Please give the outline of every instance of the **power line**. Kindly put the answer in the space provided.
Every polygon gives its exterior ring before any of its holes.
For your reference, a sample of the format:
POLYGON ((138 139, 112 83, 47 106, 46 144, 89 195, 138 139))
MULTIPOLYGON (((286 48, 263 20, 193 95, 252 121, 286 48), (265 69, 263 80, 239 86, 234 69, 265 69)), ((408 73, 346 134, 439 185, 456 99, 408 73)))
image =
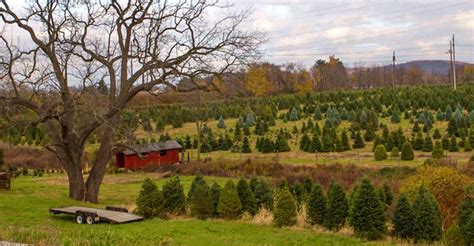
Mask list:
MULTIPOLYGON (((448 5, 439 7, 432 9, 424 10, 412 13, 404 13, 401 15, 397 15, 376 20, 379 21, 394 19, 405 16, 408 14, 417 14, 428 13, 437 10, 449 8, 454 7, 461 5, 466 4, 466 2, 462 3, 460 3, 452 5, 448 5)), ((431 6, 431 4, 427 4, 429 5, 418 6, 404 9, 395 11, 393 12, 389 12, 378 14, 384 16, 388 14, 395 13, 402 11, 407 11, 421 7, 431 6)), ((349 25, 341 26, 344 27, 352 27, 372 23, 372 21, 366 21, 368 22, 357 23, 349 25)), ((276 38, 279 37, 283 37, 297 35, 303 33, 293 33, 291 34, 284 34, 275 36, 273 35, 271 36, 276 38)), ((318 27, 324 25, 322 24, 309 24, 311 25, 299 26, 299 28, 314 27, 318 27)), ((271 31, 278 33, 278 32, 287 31, 291 26, 290 27, 271 31)), ((361 19, 356 17, 348 20, 356 20, 361 19)), ((319 29, 318 31, 323 31, 319 29)))

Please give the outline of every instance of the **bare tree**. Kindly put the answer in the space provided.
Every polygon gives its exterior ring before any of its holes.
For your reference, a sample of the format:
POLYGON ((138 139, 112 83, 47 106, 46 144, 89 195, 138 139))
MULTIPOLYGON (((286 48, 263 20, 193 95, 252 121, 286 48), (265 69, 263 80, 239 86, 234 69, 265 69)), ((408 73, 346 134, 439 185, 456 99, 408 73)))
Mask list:
POLYGON ((50 140, 46 147, 58 157, 68 176, 70 198, 92 202, 98 202, 99 189, 105 173, 106 165, 111 158, 113 149, 116 144, 115 137, 121 118, 121 113, 131 99, 140 92, 146 91, 158 94, 166 88, 181 91, 212 88, 212 83, 189 88, 176 87, 176 81, 183 78, 193 78, 223 74, 259 56, 258 46, 264 40, 260 33, 241 31, 240 26, 248 15, 248 11, 232 11, 229 6, 207 1, 159 1, 155 0, 101 1, 43 0, 33 0, 21 11, 14 9, 4 0, 0 0, 0 27, 15 27, 15 32, 26 34, 27 39, 23 45, 11 41, 4 33, 0 35, 2 53, 0 62, 2 87, 6 88, 0 96, 0 102, 8 113, 20 107, 32 114, 32 124, 44 124, 47 128, 50 140), (95 132, 100 132, 100 146, 88 176, 84 177, 81 163, 86 141, 95 132), (229 11, 223 18, 216 19, 216 11, 229 11), (105 81, 107 89, 102 85, 99 94, 96 89, 100 80, 105 81))

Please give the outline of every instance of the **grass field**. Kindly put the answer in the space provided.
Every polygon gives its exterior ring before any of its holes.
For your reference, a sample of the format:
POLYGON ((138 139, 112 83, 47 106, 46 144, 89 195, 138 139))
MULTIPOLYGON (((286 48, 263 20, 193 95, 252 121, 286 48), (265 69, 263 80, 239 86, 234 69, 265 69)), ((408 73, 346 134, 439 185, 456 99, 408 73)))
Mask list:
MULTIPOLYGON (((92 205, 75 201, 67 198, 67 185, 66 177, 58 174, 53 175, 48 174, 42 177, 21 176, 12 181, 12 190, 8 191, 0 190, 0 241, 5 241, 27 243, 38 245, 355 245, 366 244, 363 241, 339 234, 318 231, 308 228, 288 228, 280 229, 265 225, 254 224, 250 222, 215 220, 201 221, 186 217, 169 220, 154 219, 135 223, 119 225, 111 225, 103 223, 92 225, 79 225, 74 223, 72 217, 64 216, 53 216, 48 213, 48 208, 60 206, 79 205, 92 205)), ((166 179, 160 178, 159 174, 129 173, 123 174, 106 175, 100 194, 100 204, 94 206, 116 205, 133 208, 133 204, 140 188, 141 182, 146 176, 155 180, 158 185, 162 185, 166 179)), ((192 177, 180 177, 186 191, 190 186, 192 177)), ((216 182, 223 184, 227 179, 215 177, 206 177, 208 182, 216 182)), ((387 245, 389 241, 371 243, 387 245)))

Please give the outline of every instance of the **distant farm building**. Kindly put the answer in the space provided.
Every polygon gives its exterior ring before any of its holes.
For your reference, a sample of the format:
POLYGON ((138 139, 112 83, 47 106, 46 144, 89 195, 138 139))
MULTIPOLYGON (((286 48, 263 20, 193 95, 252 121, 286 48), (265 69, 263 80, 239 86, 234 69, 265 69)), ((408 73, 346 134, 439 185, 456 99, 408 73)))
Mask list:
POLYGON ((182 147, 178 142, 172 140, 156 143, 145 144, 134 146, 130 149, 120 152, 116 154, 116 166, 132 170, 139 169, 149 166, 158 166, 169 165, 174 164, 179 162, 180 156, 179 158, 182 147))

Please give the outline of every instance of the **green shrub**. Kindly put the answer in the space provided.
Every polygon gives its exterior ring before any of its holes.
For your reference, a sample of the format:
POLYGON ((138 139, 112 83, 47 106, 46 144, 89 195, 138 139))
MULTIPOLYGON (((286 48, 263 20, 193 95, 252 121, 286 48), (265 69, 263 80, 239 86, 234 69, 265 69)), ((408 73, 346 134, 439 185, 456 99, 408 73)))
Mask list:
POLYGON ((350 213, 350 220, 354 230, 355 234, 359 237, 365 238, 369 240, 374 240, 383 238, 387 230, 385 223, 386 219, 385 210, 385 206, 380 199, 375 188, 369 179, 364 178, 358 186, 357 192, 354 196, 350 213))
POLYGON ((242 210, 251 214, 251 215, 255 215, 257 211, 257 208, 255 196, 251 190, 247 182, 244 178, 242 178, 238 181, 237 186, 237 190, 242 206, 242 210))
POLYGON ((236 188, 232 180, 226 181, 226 183, 220 194, 217 210, 220 216, 224 218, 230 219, 237 218, 241 215, 242 209, 242 205, 236 188))
POLYGON ((278 197, 275 203, 275 206, 273 210, 273 222, 274 226, 278 227, 287 226, 291 226, 296 224, 296 216, 297 214, 295 201, 293 197, 288 188, 284 188, 279 191, 278 197))
POLYGON ((376 161, 380 161, 385 160, 387 159, 387 155, 386 150, 384 145, 380 144, 378 145, 377 145, 374 151, 374 156, 376 161))
POLYGON ((402 193, 399 197, 393 215, 392 223, 393 225, 393 230, 392 232, 393 236, 405 239, 413 239, 415 235, 416 231, 415 220, 415 215, 412 207, 406 196, 402 193))
POLYGON ((324 224, 325 227, 330 230, 339 231, 345 223, 346 218, 348 215, 348 209, 349 211, 348 203, 343 187, 339 184, 335 182, 330 182, 329 189, 327 194, 328 200, 326 216, 324 224))
POLYGON ((168 213, 180 215, 185 214, 186 210, 186 201, 183 187, 180 183, 180 180, 178 176, 174 176, 164 184, 162 188, 164 204, 164 210, 168 213))
POLYGON ((188 202, 191 202, 193 198, 193 197, 196 187, 202 184, 204 184, 206 183, 202 174, 201 173, 197 173, 191 184, 190 190, 188 192, 188 202))
POLYGON ((406 141, 404 143, 402 147, 401 154, 401 159, 404 160, 414 160, 414 152, 412 146, 410 142, 406 141))
POLYGON ((163 201, 161 192, 158 189, 155 183, 150 179, 148 178, 143 181, 142 185, 142 189, 140 190, 139 195, 136 201, 137 208, 135 212, 140 215, 141 215, 145 218, 151 218, 160 215, 162 211, 163 207, 163 201))
POLYGON ((394 146, 391 151, 391 156, 392 158, 396 158, 400 156, 399 150, 398 147, 394 146))
POLYGON ((314 185, 309 197, 307 204, 307 220, 310 224, 314 225, 315 224, 324 225, 324 221, 326 216, 327 204, 327 199, 321 186, 321 185, 317 184, 315 185, 314 185))

